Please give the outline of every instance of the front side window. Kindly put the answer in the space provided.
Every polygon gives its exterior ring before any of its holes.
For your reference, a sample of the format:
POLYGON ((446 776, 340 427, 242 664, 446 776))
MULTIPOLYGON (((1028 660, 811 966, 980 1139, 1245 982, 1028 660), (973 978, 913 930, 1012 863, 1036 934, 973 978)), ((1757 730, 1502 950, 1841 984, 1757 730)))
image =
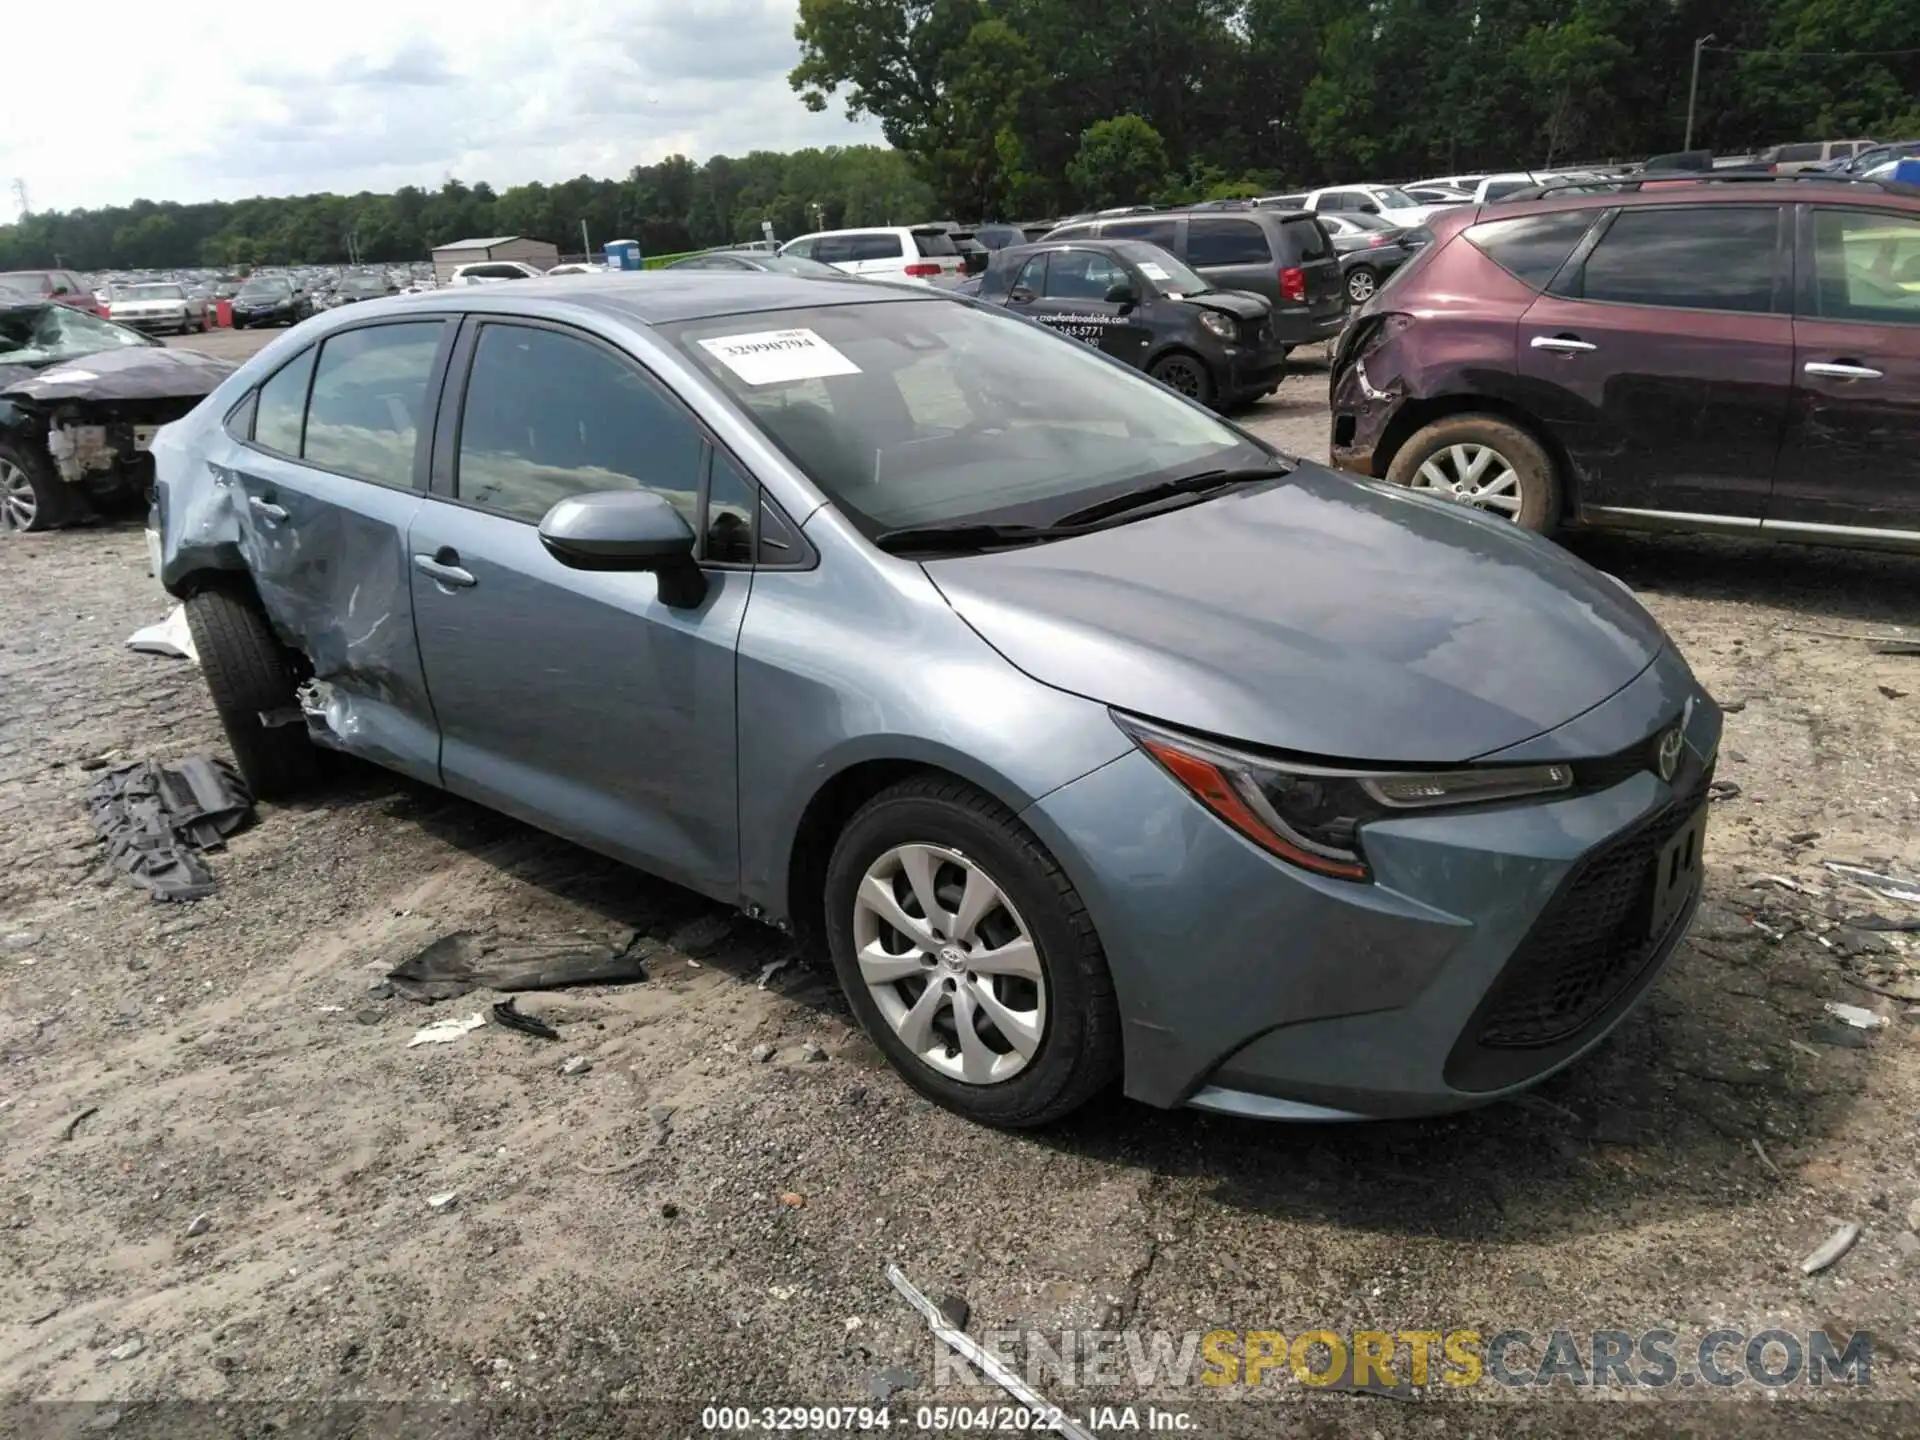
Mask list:
POLYGON ((305 428, 303 458, 313 465, 380 484, 405 488, 414 484, 415 455, 421 427, 428 422, 428 388, 445 323, 435 320, 373 327, 336 333, 324 341, 315 369, 305 428))
POLYGON ((1774 206, 1688 206, 1624 210, 1616 217, 1576 275, 1566 277, 1564 293, 1573 298, 1633 305, 1763 313, 1773 307, 1779 208, 1774 206))
POLYGON ((1212 468, 1272 464, 1268 454, 1222 422, 1077 343, 1054 337, 997 310, 907 300, 691 320, 659 328, 865 533, 872 537, 897 528, 979 521, 1041 523, 1132 486, 1212 468))
POLYGON ((1084 250, 1064 250, 1052 253, 1047 269, 1044 294, 1050 298, 1086 301, 1103 301, 1113 286, 1130 284, 1126 271, 1102 254, 1084 250))
POLYGON ((780 253, 784 255, 795 256, 805 259, 820 258, 815 255, 815 248, 818 243, 815 239, 802 239, 794 242, 785 247, 780 253))
POLYGON ((1196 267, 1260 264, 1271 264, 1272 258, 1265 233, 1256 221, 1241 219, 1217 219, 1196 217, 1189 220, 1187 262, 1196 267))
POLYGON ((1545 289, 1592 226, 1598 212, 1590 210, 1574 210, 1485 222, 1467 229, 1464 238, 1500 266, 1536 290, 1545 289))
POLYGON ((1813 209, 1814 253, 1813 313, 1822 319, 1920 325, 1920 222, 1909 216, 1824 207, 1813 209))
POLYGON ((1028 297, 1036 297, 1045 293, 1048 255, 1043 253, 1032 257, 1025 262, 1013 283, 1012 290, 1026 292, 1028 297))
POLYGON ((694 424, 638 368, 588 340, 548 329, 490 323, 481 329, 466 393, 460 429, 456 491, 462 500, 537 523, 556 502, 574 495, 631 488, 655 490, 674 505, 697 533, 702 438, 694 424))
POLYGON ((278 370, 260 389, 253 425, 253 439, 256 444, 290 457, 299 457, 310 380, 317 352, 310 348, 278 370))
POLYGON ((755 557, 754 522, 757 505, 757 487, 737 469, 728 457, 716 449, 712 455, 701 558, 715 563, 732 564, 751 563, 755 557))

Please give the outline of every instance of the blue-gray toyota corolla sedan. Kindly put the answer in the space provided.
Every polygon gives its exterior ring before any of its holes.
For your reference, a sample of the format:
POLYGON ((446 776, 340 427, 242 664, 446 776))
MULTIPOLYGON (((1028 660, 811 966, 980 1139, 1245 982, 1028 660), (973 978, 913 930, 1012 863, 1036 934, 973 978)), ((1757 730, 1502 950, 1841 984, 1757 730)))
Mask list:
POLYGON ((1653 983, 1695 908, 1720 714, 1661 630, 1622 585, 1505 521, 1291 460, 1098 351, 964 300, 867 282, 674 273, 518 283, 363 304, 315 318, 278 339, 156 441, 155 539, 163 585, 184 600, 211 694, 244 774, 269 799, 315 780, 319 747, 352 752, 728 902, 826 949, 862 1023, 910 1083, 935 1101, 990 1124, 1031 1125, 1065 1114, 1118 1079, 1139 1100, 1282 1118, 1382 1117, 1467 1107, 1532 1083, 1598 1042, 1653 983))

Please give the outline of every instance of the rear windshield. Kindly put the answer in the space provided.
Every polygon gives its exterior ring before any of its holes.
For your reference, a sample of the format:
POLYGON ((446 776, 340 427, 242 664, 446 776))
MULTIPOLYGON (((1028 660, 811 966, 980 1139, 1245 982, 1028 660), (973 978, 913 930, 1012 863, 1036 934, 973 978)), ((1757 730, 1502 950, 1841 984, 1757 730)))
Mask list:
POLYGON ((959 254, 952 236, 945 232, 914 231, 913 236, 919 254, 924 257, 953 256, 959 254))
POLYGON ((1331 240, 1319 222, 1309 214, 1283 220, 1282 235, 1295 250, 1297 259, 1309 261, 1324 259, 1334 253, 1331 240))

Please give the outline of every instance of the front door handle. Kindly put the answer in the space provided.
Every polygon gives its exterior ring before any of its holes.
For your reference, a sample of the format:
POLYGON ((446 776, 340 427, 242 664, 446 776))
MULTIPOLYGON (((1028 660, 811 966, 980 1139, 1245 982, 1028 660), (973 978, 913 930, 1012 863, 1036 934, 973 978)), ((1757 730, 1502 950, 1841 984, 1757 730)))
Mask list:
POLYGON ((1595 351, 1598 347, 1594 344, 1569 336, 1536 336, 1530 341, 1531 348, 1559 353, 1586 353, 1595 351))
POLYGON ((433 579, 437 584, 450 589, 470 588, 477 584, 477 579, 472 573, 457 564, 458 556, 450 550, 443 550, 435 555, 416 554, 413 558, 415 568, 433 579))
POLYGON ((275 503, 257 496, 253 496, 249 498, 250 508, 257 514, 271 523, 277 524, 286 521, 289 517, 287 510, 275 503))
POLYGON ((1883 379, 1883 371, 1869 367, 1845 362, 1815 362, 1807 362, 1803 368, 1807 375, 1839 379, 1883 379))

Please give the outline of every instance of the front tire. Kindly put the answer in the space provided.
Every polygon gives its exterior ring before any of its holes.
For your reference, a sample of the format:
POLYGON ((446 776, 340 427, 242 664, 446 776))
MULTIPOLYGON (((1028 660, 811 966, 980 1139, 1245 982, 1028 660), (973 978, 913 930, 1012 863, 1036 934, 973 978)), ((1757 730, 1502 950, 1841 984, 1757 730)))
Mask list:
POLYGON ((255 798, 271 800, 293 796, 313 786, 319 776, 319 757, 301 723, 264 725, 262 715, 296 706, 297 678, 288 652, 281 646, 256 601, 231 590, 215 588, 196 593, 185 602, 186 615, 204 677, 240 771, 255 798))
POLYGON ((901 782, 866 804, 842 832, 829 861, 825 887, 827 935, 837 975, 864 1029, 913 1089, 970 1120, 1011 1129, 1045 1125, 1081 1107, 1119 1077, 1121 1055, 1118 1010, 1099 937, 1071 881, 1033 835, 1004 807, 961 781, 931 775, 901 782))
POLYGON ((1203 405, 1211 406, 1215 399, 1215 386, 1207 366, 1196 356, 1180 350, 1160 357, 1147 369, 1150 376, 1185 396, 1203 405))
POLYGON ((74 515, 75 498, 60 479, 47 456, 35 447, 14 440, 0 440, 0 532, 38 533, 59 527, 74 515))
POLYGON ((1390 481, 1503 516, 1536 533, 1551 534, 1561 519, 1562 486, 1557 466, 1541 442, 1523 428, 1503 418, 1486 414, 1463 414, 1436 421, 1410 437, 1395 455, 1386 476, 1390 481))

